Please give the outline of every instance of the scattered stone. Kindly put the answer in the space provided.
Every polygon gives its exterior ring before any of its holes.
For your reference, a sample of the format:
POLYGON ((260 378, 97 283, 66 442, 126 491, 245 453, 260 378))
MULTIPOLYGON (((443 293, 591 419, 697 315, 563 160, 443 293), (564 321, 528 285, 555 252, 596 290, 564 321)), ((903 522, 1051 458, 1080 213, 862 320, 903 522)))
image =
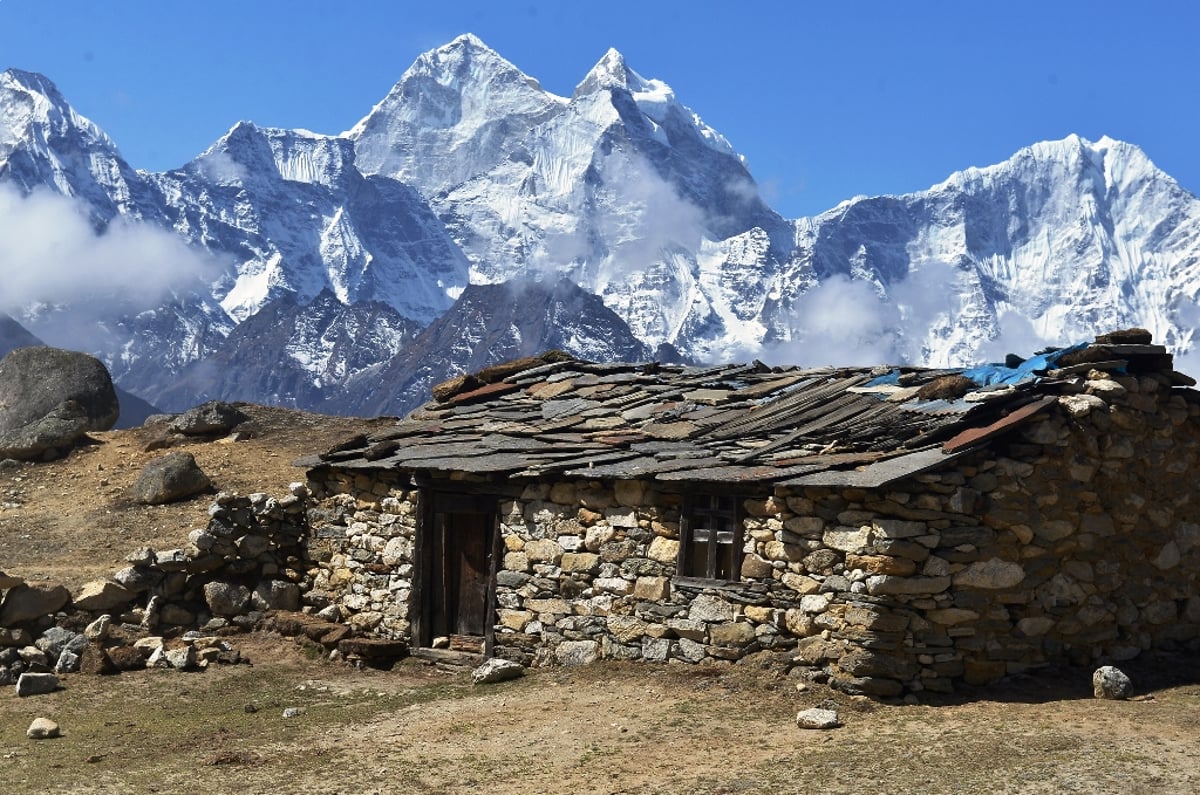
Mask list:
POLYGON ((246 586, 218 581, 214 581, 204 585, 204 592, 205 600, 211 612, 217 616, 235 616, 240 614, 246 609, 251 597, 251 592, 246 586))
POLYGON ((164 640, 162 636, 148 636, 135 641, 133 645, 141 654, 147 658, 155 652, 163 648, 164 640))
POLYGON ((81 655, 70 649, 64 649, 61 653, 54 667, 54 673, 58 674, 79 672, 81 663, 81 655))
POLYGON ((20 674, 15 687, 17 697, 23 697, 51 693, 60 688, 60 681, 54 673, 37 673, 27 672, 20 674))
POLYGON ((103 675, 113 673, 117 670, 103 645, 99 642, 92 642, 82 651, 79 671, 84 674, 97 675, 103 675))
POLYGON ((48 659, 56 660, 64 650, 69 649, 77 653, 81 651, 88 641, 85 637, 78 633, 62 627, 52 626, 45 631, 35 642, 36 647, 44 651, 48 659))
POLYGON ((152 505, 163 504, 184 499, 212 489, 210 480, 197 465, 193 456, 189 453, 175 452, 160 457, 148 463, 131 489, 131 497, 135 502, 152 505))
POLYGON ((185 645, 178 648, 165 651, 164 656, 166 661, 170 667, 182 671, 195 669, 196 665, 196 651, 194 646, 190 645, 185 645))
POLYGON ((248 703, 244 707, 244 712, 247 714, 253 714, 257 712, 258 708, 253 704, 248 703))
POLYGON ((139 670, 145 667, 145 659, 140 650, 130 645, 112 647, 107 650, 109 658, 117 671, 139 670))
POLYGON ((796 717, 796 723, 799 728, 824 730, 837 728, 843 725, 836 710, 817 708, 812 708, 798 713, 796 717))
POLYGON ((495 657, 487 660, 472 672, 472 679, 474 684, 487 684, 505 681, 521 677, 525 672, 524 666, 509 660, 495 657))
POLYGON ((261 582, 255 589, 251 597, 251 601, 256 608, 262 610, 276 610, 297 611, 300 606, 300 589, 295 583, 274 579, 261 582))
POLYGON ((599 658, 599 644, 593 641, 567 641, 558 645, 555 649, 555 657, 560 664, 569 666, 590 664, 599 658))
POLYGON ((33 720, 26 732, 28 738, 37 740, 44 739, 56 738, 61 736, 61 729, 58 723, 48 718, 39 717, 33 720))
POLYGON ((248 419, 246 415, 231 404, 220 401, 210 401, 190 409, 172 420, 168 426, 168 430, 190 436, 201 436, 227 433, 235 427, 248 419))
POLYGON ((1102 699, 1125 700, 1133 694, 1133 685, 1129 677, 1121 670, 1113 666, 1102 666, 1095 671, 1092 678, 1094 697, 1102 699))
POLYGON ((294 718, 299 716, 303 713, 303 709, 295 707, 291 707, 283 709, 282 717, 286 719, 294 718))

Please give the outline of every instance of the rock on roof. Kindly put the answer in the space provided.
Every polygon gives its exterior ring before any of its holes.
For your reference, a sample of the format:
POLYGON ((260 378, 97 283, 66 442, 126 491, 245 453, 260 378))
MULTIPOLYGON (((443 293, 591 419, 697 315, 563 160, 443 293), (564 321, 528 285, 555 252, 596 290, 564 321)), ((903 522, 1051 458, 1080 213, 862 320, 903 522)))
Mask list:
POLYGON ((1172 358, 1144 332, 1098 336, 1097 341, 972 370, 939 370, 909 367, 786 369, 761 364, 692 367, 657 364, 601 364, 577 360, 558 352, 511 362, 438 385, 435 399, 383 433, 355 438, 323 454, 296 462, 305 466, 531 479, 554 476, 724 483, 762 482, 783 485, 880 485, 936 466, 972 450, 992 436, 1044 410, 1089 372, 1168 372, 1179 386, 1195 382, 1171 370, 1172 358))

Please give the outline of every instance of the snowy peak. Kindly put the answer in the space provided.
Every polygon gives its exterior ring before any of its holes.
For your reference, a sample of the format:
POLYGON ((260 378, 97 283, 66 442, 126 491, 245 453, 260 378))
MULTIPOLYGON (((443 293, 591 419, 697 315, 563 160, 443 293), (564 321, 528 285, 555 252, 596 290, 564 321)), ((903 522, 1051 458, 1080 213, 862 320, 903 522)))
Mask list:
POLYGON ((96 146, 116 154, 116 145, 98 126, 75 111, 59 91, 53 82, 40 74, 16 69, 10 69, 0 73, 0 157, 11 147, 22 145, 49 146, 54 139, 70 136, 74 133, 96 146))
POLYGON ((624 56, 617 49, 610 48, 575 89, 572 101, 577 102, 603 91, 628 92, 638 110, 649 120, 656 131, 674 122, 675 127, 691 127, 706 145, 722 154, 731 155, 741 159, 727 139, 702 121, 698 114, 679 103, 672 88, 662 80, 645 78, 630 68, 624 56))
POLYGON ((323 135, 300 129, 260 128, 250 122, 239 123, 208 149, 184 168, 189 171, 196 172, 212 183, 222 185, 242 184, 248 178, 260 179, 265 176, 290 181, 334 187, 354 165, 353 143, 345 138, 323 135))
POLYGON ((0 179, 27 193, 39 187, 51 187, 61 194, 82 199, 94 221, 102 226, 121 213, 137 218, 152 216, 156 213, 142 180, 121 157, 114 142, 94 123, 74 110, 52 82, 40 74, 14 69, 0 73, 0 179))
POLYGON ((645 81, 629 68, 623 55, 614 48, 610 48, 607 52, 588 73, 576 88, 573 96, 578 97, 594 93, 601 90, 616 88, 634 90, 645 81))
POLYGON ((975 190, 1015 175, 1031 177, 1036 174, 1069 173, 1082 177, 1101 178, 1100 188, 1141 181, 1150 178, 1174 181, 1155 166, 1143 150, 1135 145, 1105 136, 1093 143, 1073 133, 1060 140, 1039 142, 1020 150, 1006 161, 982 168, 972 167, 953 174, 945 181, 932 187, 931 192, 956 189, 975 190))
POLYGON ((429 195, 460 183, 506 160, 528 130, 558 112, 567 101, 550 93, 471 34, 467 34, 442 47, 420 55, 383 100, 344 136, 355 142, 358 164, 365 173, 392 176, 415 185, 429 195))

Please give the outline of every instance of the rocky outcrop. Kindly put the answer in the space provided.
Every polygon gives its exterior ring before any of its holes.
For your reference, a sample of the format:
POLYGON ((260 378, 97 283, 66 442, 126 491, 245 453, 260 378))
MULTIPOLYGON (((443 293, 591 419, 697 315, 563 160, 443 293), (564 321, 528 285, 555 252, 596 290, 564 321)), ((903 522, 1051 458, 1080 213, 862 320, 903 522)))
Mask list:
POLYGON ((208 436, 227 433, 249 418, 232 404, 220 401, 209 401, 186 411, 172 420, 168 426, 168 431, 190 436, 208 436))

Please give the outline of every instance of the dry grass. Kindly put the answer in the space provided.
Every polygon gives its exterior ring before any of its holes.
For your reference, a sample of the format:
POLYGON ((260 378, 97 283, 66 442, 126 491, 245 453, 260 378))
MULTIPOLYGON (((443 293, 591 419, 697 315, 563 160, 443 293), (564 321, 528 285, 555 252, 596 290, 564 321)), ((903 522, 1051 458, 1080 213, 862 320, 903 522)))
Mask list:
MULTIPOLYGON (((582 669, 541 669, 518 681, 473 689, 467 677, 409 661, 390 671, 357 670, 316 659, 287 639, 247 635, 233 640, 256 664, 189 674, 160 670, 105 677, 67 676, 64 691, 18 700, 10 687, 0 694, 0 791, 7 793, 588 793, 1046 793, 1181 793, 1200 790, 1200 667, 1189 659, 1127 667, 1147 701, 1105 702, 1090 698, 1090 670, 1049 674, 932 705, 888 706, 811 687, 800 693, 794 680, 740 666, 713 668, 604 663, 582 669), (793 724, 797 710, 824 703, 838 706, 846 726, 831 732, 802 731, 793 724), (66 735, 56 740, 28 741, 24 729, 38 715, 58 720, 66 735), (283 718, 287 706, 304 710, 297 718, 283 718)), ((109 573, 135 547, 181 545, 189 528, 205 524, 208 497, 173 506, 134 508, 123 502, 123 493, 149 458, 144 430, 96 434, 98 443, 60 462, 0 471, 0 501, 19 504, 0 511, 0 565, 10 573, 76 583, 109 573)), ((187 445, 220 489, 280 493, 303 473, 289 465, 295 458, 387 421, 344 420, 255 408, 253 440, 187 445)))

